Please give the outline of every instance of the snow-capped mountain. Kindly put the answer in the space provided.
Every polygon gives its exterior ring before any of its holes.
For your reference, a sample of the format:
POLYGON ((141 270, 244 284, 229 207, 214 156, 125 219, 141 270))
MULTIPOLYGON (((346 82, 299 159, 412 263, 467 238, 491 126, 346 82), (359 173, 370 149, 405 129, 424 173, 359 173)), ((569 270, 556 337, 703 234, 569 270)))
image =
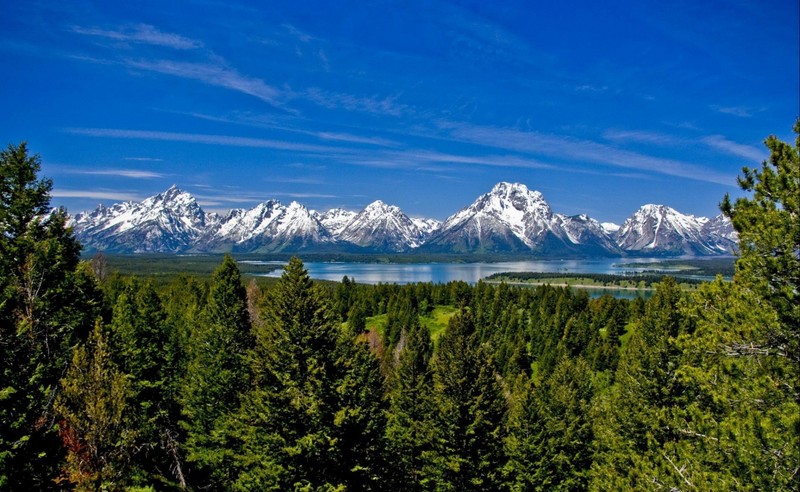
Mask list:
POLYGON ((411 217, 411 221, 414 223, 424 236, 426 239, 441 227, 442 222, 435 219, 421 218, 411 217))
POLYGON ((620 225, 617 224, 612 222, 604 222, 600 224, 602 228, 607 234, 612 235, 616 233, 619 229, 620 225))
POLYGON ((206 229, 214 226, 220 218, 215 214, 206 214, 190 194, 173 186, 164 192, 137 203, 131 202, 119 203, 107 208, 102 205, 92 212, 86 212, 76 215, 71 224, 74 228, 76 237, 91 249, 121 252, 165 252, 174 253, 188 250, 206 229))
POLYGON ((702 229, 704 234, 713 236, 727 240, 735 244, 738 242, 738 235, 734 229, 731 219, 719 213, 719 215, 705 223, 702 229))
POLYGON ((437 232, 433 234, 423 248, 432 252, 534 252, 544 254, 606 254, 618 252, 616 246, 602 229, 598 222, 583 215, 570 217, 554 213, 540 192, 529 190, 524 184, 500 182, 488 193, 481 196, 472 204, 448 218, 437 232))
POLYGON ((647 254, 684 255, 699 255, 730 254, 734 251, 735 241, 731 239, 735 234, 728 220, 723 215, 713 219, 682 214, 667 206, 649 204, 643 206, 623 223, 615 235, 618 246, 624 251, 647 254))
POLYGON ((197 251, 247 251, 272 252, 308 248, 323 243, 331 242, 332 238, 312 212, 296 202, 292 202, 286 207, 276 200, 268 200, 249 210, 239 209, 232 210, 213 227, 207 230, 194 247, 197 251))
POLYGON ((174 186, 139 203, 127 202, 77 214, 71 222, 77 237, 88 249, 122 253, 159 252, 277 252, 322 251, 334 252, 513 253, 552 256, 578 256, 639 254, 656 255, 711 255, 730 254, 735 251, 737 238, 729 219, 721 215, 712 219, 682 214, 664 205, 645 205, 615 230, 614 224, 600 223, 584 214, 571 216, 554 213, 540 192, 530 190, 523 184, 501 182, 469 206, 452 215, 443 224, 433 219, 410 218, 397 207, 376 200, 359 213, 340 209, 317 213, 296 202, 285 205, 276 200, 265 201, 250 209, 234 209, 224 216, 204 212, 191 195, 174 186))
POLYGON ((579 247, 583 251, 595 251, 599 253, 604 252, 610 254, 620 254, 617 246, 602 224, 584 214, 580 214, 573 216, 568 216, 560 215, 562 229, 566 234, 570 242, 574 245, 579 247))
POLYGON ((332 236, 338 238, 342 232, 358 213, 339 208, 335 208, 321 214, 315 211, 314 213, 315 217, 332 236))
POLYGON ((340 240, 377 251, 386 252, 403 252, 421 245, 425 237, 425 233, 419 229, 415 223, 396 206, 388 205, 378 199, 356 215, 352 219, 341 231, 337 236, 340 240))

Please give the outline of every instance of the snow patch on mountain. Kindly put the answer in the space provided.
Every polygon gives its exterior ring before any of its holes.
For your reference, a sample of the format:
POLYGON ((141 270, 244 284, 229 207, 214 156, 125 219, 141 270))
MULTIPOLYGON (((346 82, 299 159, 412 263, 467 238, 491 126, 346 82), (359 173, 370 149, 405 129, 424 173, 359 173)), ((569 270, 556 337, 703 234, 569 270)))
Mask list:
POLYGON ((355 212, 339 208, 334 208, 324 213, 320 213, 315 211, 312 213, 328 232, 334 237, 338 238, 341 234, 341 233, 357 214, 357 212, 355 212))
POLYGON ((651 254, 706 255, 733 253, 733 245, 726 237, 718 235, 720 230, 726 230, 722 219, 711 220, 705 217, 698 217, 682 214, 669 206, 649 204, 643 206, 623 223, 616 235, 617 245, 627 251, 651 254))
POLYGON ((442 223, 433 219, 410 218, 398 207, 375 201, 359 213, 335 208, 321 215, 296 202, 285 205, 276 200, 265 201, 250 209, 234 209, 224 216, 204 212, 191 195, 174 186, 139 203, 125 202, 77 214, 70 222, 78 239, 90 249, 125 253, 140 252, 272 252, 300 250, 406 252, 419 249, 424 252, 473 253, 529 253, 554 256, 640 254, 673 255, 715 255, 735 253, 738 239, 729 219, 721 215, 711 219, 682 214, 667 206, 650 204, 642 207, 620 226, 610 223, 600 223, 584 214, 570 216, 554 213, 540 192, 531 190, 522 184, 502 182, 442 223))
POLYGON ((356 245, 381 251, 401 252, 420 246, 424 238, 424 234, 408 216, 404 214, 400 208, 377 200, 369 205, 355 216, 345 227, 338 236, 339 239, 356 245))
POLYGON ((205 214, 192 195, 173 186, 164 192, 148 198, 140 203, 128 202, 116 204, 107 208, 101 205, 94 211, 77 214, 71 222, 77 238, 91 249, 132 252, 179 252, 187 250, 207 228, 214 225, 218 219, 217 214, 205 214))
POLYGON ((607 234, 612 235, 616 233, 619 229, 621 226, 615 223, 611 222, 604 222, 600 224, 602 228, 607 234))

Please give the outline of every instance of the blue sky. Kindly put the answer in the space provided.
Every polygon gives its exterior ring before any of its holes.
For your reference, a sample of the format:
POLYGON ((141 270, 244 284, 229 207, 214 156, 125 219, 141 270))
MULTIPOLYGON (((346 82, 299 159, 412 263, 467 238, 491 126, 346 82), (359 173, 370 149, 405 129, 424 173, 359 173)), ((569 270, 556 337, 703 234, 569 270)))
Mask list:
POLYGON ((644 203, 665 203, 685 213, 713 216, 724 193, 738 194, 734 179, 743 165, 758 165, 767 155, 762 143, 769 134, 793 141, 792 126, 800 111, 798 1, 769 1, 444 2, 432 1, 147 2, 30 1, 7 2, 0 20, 0 96, 2 145, 24 141, 43 159, 43 174, 54 180, 53 203, 74 212, 124 200, 140 200, 175 184, 195 195, 204 209, 222 211, 276 198, 286 203, 295 200, 319 211, 337 207, 358 210, 377 198, 399 206, 410 215, 444 219, 501 181, 518 181, 542 192, 555 211, 620 223, 644 203))

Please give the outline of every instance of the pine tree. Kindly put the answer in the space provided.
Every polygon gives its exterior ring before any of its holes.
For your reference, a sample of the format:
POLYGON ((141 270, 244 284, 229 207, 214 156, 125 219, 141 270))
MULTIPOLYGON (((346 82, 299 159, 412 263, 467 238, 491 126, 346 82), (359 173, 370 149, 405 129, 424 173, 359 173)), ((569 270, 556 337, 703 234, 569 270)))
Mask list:
POLYGON ((347 321, 348 319, 349 312, 354 302, 356 283, 346 276, 344 276, 341 282, 337 284, 334 290, 333 303, 335 312, 340 316, 343 321, 347 321))
POLYGON ((66 225, 66 213, 62 210, 49 210, 51 180, 36 178, 40 168, 40 157, 28 155, 26 143, 11 145, 0 153, 0 487, 21 490, 45 490, 56 488, 53 481, 63 456, 57 432, 53 402, 59 391, 59 382, 69 364, 72 346, 86 339, 99 312, 100 295, 92 277, 85 269, 78 268, 80 246, 66 225))
MULTIPOLYGON (((743 168, 744 176, 739 178, 741 189, 753 193, 752 198, 740 198, 732 205, 727 194, 721 206, 723 212, 730 218, 739 236, 740 256, 736 264, 736 281, 744 287, 752 290, 773 308, 781 322, 775 329, 761 335, 763 339, 750 341, 760 349, 768 350, 800 367, 800 117, 793 126, 796 138, 794 147, 773 136, 768 137, 765 143, 770 151, 769 160, 762 163, 761 170, 743 168)), ((800 391, 795 390, 795 398, 800 402, 800 391)), ((748 347, 742 346, 743 355, 747 355, 748 347)))
POLYGON ((680 353, 675 343, 683 322, 678 305, 681 294, 674 279, 666 278, 658 286, 654 296, 647 302, 644 315, 636 325, 622 353, 615 377, 616 383, 610 392, 597 401, 594 416, 598 447, 595 462, 591 470, 593 490, 612 490, 648 488, 654 484, 662 487, 679 486, 680 480, 663 454, 663 446, 671 437, 672 422, 670 416, 673 409, 682 402, 683 389, 676 377, 675 371, 680 353))
POLYGON ((237 418, 229 424, 230 431, 241 444, 236 463, 238 475, 236 487, 243 490, 343 490, 346 486, 364 490, 379 489, 374 453, 376 441, 383 435, 380 379, 375 359, 364 344, 343 333, 326 297, 312 282, 299 259, 293 257, 286 267, 278 285, 268 292, 263 323, 255 333, 256 345, 253 355, 254 387, 245 397, 237 418))
POLYGON ((248 358, 248 354, 254 343, 250 328, 247 297, 237 264, 230 255, 226 255, 221 264, 213 273, 209 298, 197 325, 190 335, 188 353, 188 366, 182 394, 184 420, 182 424, 187 434, 186 448, 189 460, 202 470, 195 480, 205 482, 206 488, 215 484, 223 485, 232 479, 230 471, 232 455, 223 431, 224 420, 233 412, 238 410, 241 396, 249 387, 251 377, 248 358))
POLYGON ((63 476, 59 481, 67 481, 73 484, 77 490, 121 490, 128 476, 137 430, 129 425, 130 414, 129 399, 131 391, 130 380, 114 365, 108 345, 108 338, 102 324, 99 320, 89 340, 75 349, 70 367, 62 382, 63 392, 56 398, 55 409, 62 417, 60 424, 60 433, 68 454, 63 476))
POLYGON ((161 301, 151 284, 141 282, 134 278, 127 282, 123 291, 117 298, 110 325, 110 344, 115 363, 131 380, 131 404, 135 404, 129 424, 137 433, 134 474, 134 483, 143 484, 156 480, 171 480, 179 483, 184 482, 182 460, 177 452, 179 429, 180 407, 175 385, 171 384, 173 376, 180 373, 177 363, 179 350, 175 345, 176 339, 169 331, 161 301))
POLYGON ((681 356, 675 372, 684 390, 684 402, 671 413, 674 429, 671 441, 663 447, 663 452, 682 470, 680 479, 698 489, 725 489, 748 488, 754 490, 795 490, 800 461, 800 408, 791 391, 797 369, 780 357, 766 350, 754 351, 744 356, 735 348, 751 340, 759 340, 764 332, 770 331, 779 325, 779 316, 750 289, 719 279, 715 282, 703 285, 682 310, 691 323, 690 330, 678 339, 681 356))
POLYGON ((394 469, 395 489, 400 490, 422 490, 421 486, 423 454, 431 450, 433 436, 431 430, 433 382, 430 361, 433 350, 433 346, 428 328, 420 324, 417 317, 401 337, 400 348, 397 363, 390 380, 390 406, 387 432, 394 469))
POLYGON ((333 419, 332 436, 336 443, 339 455, 336 459, 338 467, 337 476, 329 483, 342 483, 350 490, 385 490, 387 480, 386 425, 387 402, 385 396, 384 380, 378 358, 369 348, 367 336, 353 325, 352 329, 342 330, 338 340, 335 363, 337 374, 336 384, 337 406, 333 419))
POLYGON ((432 362, 434 373, 435 408, 431 419, 435 434, 433 450, 425 454, 427 463, 424 469, 422 482, 425 487, 440 490, 469 491, 495 491, 501 489, 502 481, 500 471, 504 458, 502 445, 504 437, 504 422, 507 406, 492 362, 482 346, 478 342, 473 318, 469 311, 463 311, 451 319, 447 329, 440 339, 432 362))
POLYGON ((689 331, 677 340, 682 355, 676 374, 684 386, 687 397, 684 405, 674 410, 675 438, 665 447, 664 456, 670 456, 684 483, 700 489, 714 487, 730 489, 739 487, 757 490, 796 490, 800 463, 800 306, 800 256, 800 118, 793 129, 797 135, 794 147, 770 136, 765 142, 771 154, 760 170, 745 168, 739 185, 753 195, 732 203, 726 195, 722 208, 739 234, 741 255, 737 264, 733 283, 716 282, 702 286, 682 311, 690 322, 689 331))
POLYGON ((588 483, 587 475, 593 459, 593 432, 589 409, 593 394, 590 366, 582 359, 562 358, 541 386, 535 387, 529 383, 518 390, 517 402, 509 419, 509 435, 506 440, 506 449, 509 460, 503 471, 508 476, 509 488, 514 491, 537 490, 586 490, 588 483))

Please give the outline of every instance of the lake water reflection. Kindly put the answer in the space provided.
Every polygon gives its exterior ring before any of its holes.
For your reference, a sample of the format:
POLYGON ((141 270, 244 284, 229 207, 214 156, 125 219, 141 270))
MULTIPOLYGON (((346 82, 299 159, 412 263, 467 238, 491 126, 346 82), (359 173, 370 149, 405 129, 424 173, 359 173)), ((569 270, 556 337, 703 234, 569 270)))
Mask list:
MULTIPOLYGON (((344 275, 357 282, 366 284, 389 283, 403 284, 421 282, 446 283, 452 281, 464 281, 472 284, 494 273, 505 272, 595 273, 612 274, 638 273, 647 269, 647 263, 664 260, 640 258, 636 259, 604 258, 598 259, 516 261, 492 263, 483 262, 473 263, 368 263, 346 262, 309 262, 304 265, 313 279, 341 281, 344 275), (630 266, 636 262, 637 267, 630 266)), ((280 268, 266 275, 279 278, 282 272, 280 268)))

